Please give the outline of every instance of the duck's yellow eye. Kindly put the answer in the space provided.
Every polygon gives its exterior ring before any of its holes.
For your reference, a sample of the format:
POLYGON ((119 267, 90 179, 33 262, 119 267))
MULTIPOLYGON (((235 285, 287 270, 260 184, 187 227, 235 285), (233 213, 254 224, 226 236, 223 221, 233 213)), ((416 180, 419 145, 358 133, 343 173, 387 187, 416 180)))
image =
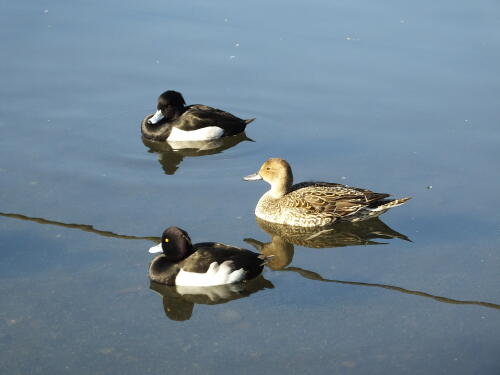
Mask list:
POLYGON ((169 239, 167 238, 165 238, 164 242, 168 243, 169 241, 169 239))

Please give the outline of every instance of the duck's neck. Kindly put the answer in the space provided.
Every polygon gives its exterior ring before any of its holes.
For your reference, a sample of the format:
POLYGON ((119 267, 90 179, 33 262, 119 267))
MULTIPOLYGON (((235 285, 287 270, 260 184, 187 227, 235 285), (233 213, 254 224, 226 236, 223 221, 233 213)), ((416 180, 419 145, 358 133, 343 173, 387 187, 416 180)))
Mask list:
POLYGON ((184 242, 180 242, 173 247, 173 249, 163 248, 163 252, 166 259, 172 262, 177 262, 182 260, 192 255, 195 251, 193 245, 190 243, 184 242))
POLYGON ((291 173, 290 173, 284 178, 279 179, 272 184, 269 193, 269 195, 276 199, 283 197, 286 194, 291 190, 291 188, 293 181, 293 177, 291 173))
POLYGON ((169 122, 173 121, 180 117, 184 112, 185 111, 185 107, 177 107, 169 106, 166 111, 166 120, 169 122))

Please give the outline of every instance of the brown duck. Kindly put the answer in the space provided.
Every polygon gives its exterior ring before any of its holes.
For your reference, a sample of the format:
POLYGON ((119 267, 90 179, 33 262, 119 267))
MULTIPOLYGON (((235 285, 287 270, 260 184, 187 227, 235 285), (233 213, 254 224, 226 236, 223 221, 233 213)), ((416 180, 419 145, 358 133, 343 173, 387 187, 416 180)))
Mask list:
POLYGON ((248 181, 263 179, 271 185, 271 189, 262 196, 258 202, 255 211, 256 216, 263 220, 275 223, 306 227, 325 226, 330 225, 340 220, 344 220, 354 222, 378 216, 391 208, 401 205, 412 198, 386 199, 391 194, 378 193, 365 189, 352 187, 342 184, 323 182, 304 182, 293 185, 293 177, 291 168, 287 161, 279 158, 271 158, 265 162, 257 173, 244 177, 248 181))

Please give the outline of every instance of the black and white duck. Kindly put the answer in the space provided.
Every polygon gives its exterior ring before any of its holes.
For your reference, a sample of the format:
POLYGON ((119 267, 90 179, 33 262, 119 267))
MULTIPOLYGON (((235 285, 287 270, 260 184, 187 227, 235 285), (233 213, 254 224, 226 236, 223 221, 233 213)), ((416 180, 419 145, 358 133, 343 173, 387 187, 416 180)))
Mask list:
POLYGON ((177 227, 169 227, 163 232, 160 245, 150 248, 149 253, 163 253, 153 259, 149 268, 149 278, 155 282, 167 285, 190 286, 211 286, 229 284, 252 279, 260 275, 267 260, 265 256, 258 254, 246 249, 214 242, 207 242, 192 244, 189 235, 183 230, 177 227))
POLYGON ((182 94, 176 91, 170 90, 161 94, 158 99, 156 112, 145 117, 141 123, 141 131, 143 136, 148 139, 159 141, 201 141, 212 140, 228 136, 232 136, 243 132, 248 124, 255 119, 242 119, 235 116, 228 112, 204 105, 198 104, 186 106, 182 94))

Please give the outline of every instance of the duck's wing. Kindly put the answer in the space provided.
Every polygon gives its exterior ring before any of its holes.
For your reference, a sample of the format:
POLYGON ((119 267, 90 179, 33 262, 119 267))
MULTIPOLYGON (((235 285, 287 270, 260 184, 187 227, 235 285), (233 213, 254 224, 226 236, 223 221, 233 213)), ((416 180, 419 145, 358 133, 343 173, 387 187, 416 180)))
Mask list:
POLYGON ((381 199, 386 198, 390 194, 380 193, 376 193, 366 189, 355 188, 340 184, 333 183, 313 182, 294 185, 291 192, 285 195, 286 199, 286 205, 303 211, 305 215, 314 215, 321 214, 330 216, 333 218, 340 218, 353 213, 381 199))
POLYGON ((240 262, 249 262, 253 259, 254 261, 259 255, 246 249, 220 243, 208 242, 200 243, 194 245, 195 252, 187 258, 188 261, 181 266, 187 271, 196 272, 205 272, 206 269, 211 263, 216 262, 220 264, 226 261, 232 261, 235 267, 237 268, 241 267, 240 262))
POLYGON ((194 105, 188 106, 186 110, 179 119, 179 123, 175 126, 183 130, 188 131, 210 126, 217 126, 226 129, 231 128, 236 126, 238 131, 239 132, 243 131, 246 124, 246 122, 228 112, 208 106, 196 104, 198 105, 194 105))
POLYGON ((226 262, 230 261, 229 267, 233 272, 242 269, 245 271, 247 278, 252 278, 257 276, 262 270, 263 266, 262 257, 258 254, 243 248, 236 247, 219 243, 202 243, 194 245, 196 251, 182 262, 180 266, 185 271, 199 273, 206 273, 212 263, 216 262, 218 266, 226 262))

